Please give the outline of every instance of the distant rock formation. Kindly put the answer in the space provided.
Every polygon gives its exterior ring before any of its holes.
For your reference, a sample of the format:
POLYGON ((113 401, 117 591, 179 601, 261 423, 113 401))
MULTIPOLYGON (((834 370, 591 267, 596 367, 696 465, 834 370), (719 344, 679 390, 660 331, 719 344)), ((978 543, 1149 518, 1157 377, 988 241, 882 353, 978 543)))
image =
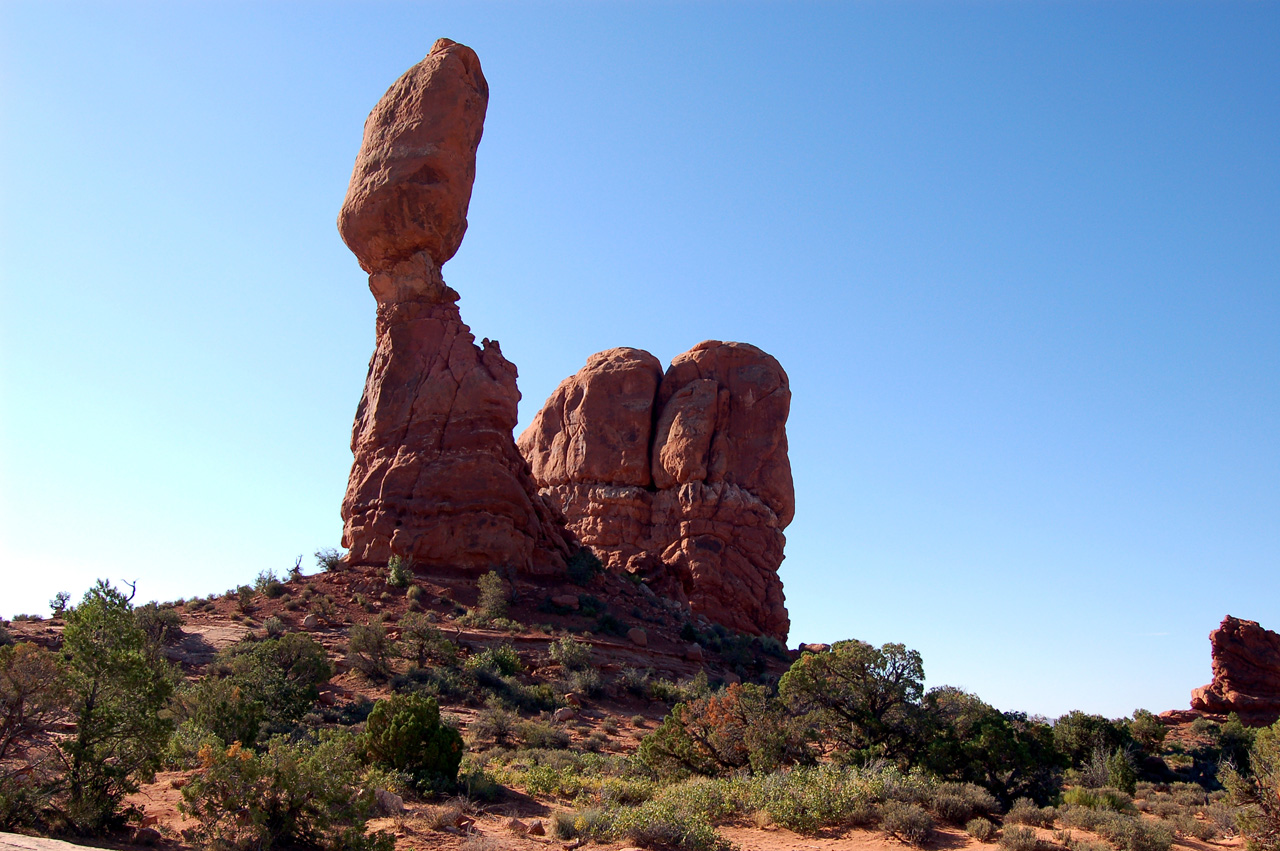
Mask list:
POLYGON ((1246 724, 1257 726, 1273 724, 1280 716, 1280 634, 1263 628, 1256 622, 1238 619, 1228 615, 1211 635, 1213 682, 1192 692, 1191 706, 1193 710, 1210 714, 1225 715, 1235 711, 1246 724))
POLYGON ((351 436, 354 461, 342 507, 344 545, 352 564, 385 564, 392 554, 409 557, 419 565, 481 572, 497 567, 542 574, 563 570, 571 545, 557 512, 539 495, 513 439, 519 397, 516 367, 504 358, 496 341, 477 346, 456 305, 459 295, 444 283, 440 267, 455 254, 463 238, 489 89, 475 52, 465 46, 440 38, 426 57, 395 82, 371 112, 338 223, 342 237, 369 275, 369 286, 377 301, 376 344, 351 436))
POLYGON ((674 359, 664 375, 659 361, 650 353, 626 347, 594 354, 580 372, 562 382, 518 441, 542 493, 566 514, 570 529, 610 567, 642 574, 659 593, 683 601, 710 620, 739 631, 785 639, 790 626, 777 569, 783 560, 784 532, 795 512, 785 426, 790 404, 789 379, 777 360, 759 349, 744 343, 706 341, 674 359))

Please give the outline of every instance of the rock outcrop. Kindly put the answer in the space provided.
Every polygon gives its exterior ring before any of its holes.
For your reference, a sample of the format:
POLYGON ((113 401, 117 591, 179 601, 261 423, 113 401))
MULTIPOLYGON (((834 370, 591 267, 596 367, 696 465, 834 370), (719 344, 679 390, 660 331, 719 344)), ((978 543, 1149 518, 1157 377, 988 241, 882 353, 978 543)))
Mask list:
POLYGON ((706 341, 674 359, 664 375, 659 361, 650 353, 625 347, 593 355, 581 371, 562 382, 518 441, 543 495, 565 514, 571 530, 611 568, 642 574, 657 591, 685 603, 710 620, 736 630, 785 639, 790 626, 778 573, 785 541, 783 531, 795 513, 785 427, 791 399, 787 375, 773 356, 744 343, 706 341))
POLYGON ((496 341, 477 346, 457 307, 458 294, 446 285, 439 268, 456 253, 463 236, 489 90, 474 51, 441 38, 426 58, 396 81, 370 114, 338 225, 342 237, 369 275, 369 286, 377 301, 376 344, 351 436, 354 461, 342 507, 343 541, 352 564, 385 564, 392 554, 411 558, 417 565, 483 572, 496 567, 534 573, 561 571, 571 546, 557 511, 540 496, 513 438, 519 398, 516 367, 504 358, 496 341))
POLYGON ((1193 710, 1210 714, 1224 715, 1235 711, 1246 724, 1258 726, 1273 724, 1280 716, 1280 634, 1264 628, 1255 622, 1227 616, 1211 636, 1213 682, 1192 692, 1191 706, 1193 710))

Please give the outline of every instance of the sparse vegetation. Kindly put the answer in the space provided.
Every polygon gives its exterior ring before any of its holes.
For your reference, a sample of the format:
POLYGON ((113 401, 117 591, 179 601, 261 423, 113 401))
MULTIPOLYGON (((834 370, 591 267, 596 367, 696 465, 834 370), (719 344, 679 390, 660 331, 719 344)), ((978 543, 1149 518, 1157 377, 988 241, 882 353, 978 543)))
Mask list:
MULTIPOLYGON (((170 690, 178 681, 160 653, 182 636, 182 619, 204 611, 260 611, 261 628, 222 652, 168 702, 152 701, 143 758, 126 768, 115 752, 87 751, 86 787, 107 790, 74 804, 65 757, 78 739, 76 632, 83 605, 65 610, 71 643, 56 653, 0 637, 0 829, 101 831, 124 822, 123 794, 168 758, 195 826, 187 840, 232 851, 277 847, 390 848, 389 837, 363 835, 379 788, 405 795, 462 794, 466 799, 413 816, 416 830, 439 815, 439 829, 464 827, 480 802, 504 797, 503 786, 575 808, 551 826, 560 837, 672 849, 724 848, 715 826, 729 822, 782 827, 808 835, 858 828, 876 829, 905 843, 924 845, 944 823, 1009 851, 1041 851, 1036 831, 1056 830, 1053 842, 1071 851, 1166 851, 1174 836, 1206 841, 1244 831, 1254 849, 1280 851, 1274 801, 1275 732, 1256 733, 1233 718, 1169 736, 1164 721, 1141 709, 1125 720, 1072 712, 1055 721, 995 709, 963 689, 924 689, 921 657, 903 646, 839 642, 829 652, 803 654, 779 680, 781 647, 717 627, 685 625, 680 637, 712 654, 706 669, 736 671, 746 681, 726 686, 703 671, 689 678, 609 665, 611 651, 571 632, 611 616, 603 600, 583 592, 578 611, 534 638, 494 641, 491 632, 447 637, 440 624, 463 613, 449 591, 397 581, 392 562, 385 584, 407 588, 404 596, 386 591, 378 568, 354 568, 342 577, 298 577, 287 589, 267 571, 218 607, 215 598, 133 607, 121 597, 100 602, 128 613, 114 625, 138 642, 118 670, 161 672, 170 690), (324 647, 286 624, 328 607, 326 618, 339 614, 333 597, 382 613, 348 628, 347 657, 370 681, 389 681, 395 696, 373 703, 358 692, 386 693, 356 677, 340 681, 355 697, 317 701, 333 670, 324 647), (458 721, 440 717, 443 703, 470 706, 466 756, 458 721), (610 701, 636 702, 654 714, 613 717, 610 701), (1231 798, 1214 786, 1216 776, 1231 786, 1231 798), (565 703, 580 709, 552 716, 565 703)), ((507 628, 513 588, 496 570, 479 579, 479 603, 455 623, 507 628)), ((614 602, 607 580, 586 579, 601 597, 614 602)), ((630 607, 635 621, 659 624, 654 612, 630 607)))

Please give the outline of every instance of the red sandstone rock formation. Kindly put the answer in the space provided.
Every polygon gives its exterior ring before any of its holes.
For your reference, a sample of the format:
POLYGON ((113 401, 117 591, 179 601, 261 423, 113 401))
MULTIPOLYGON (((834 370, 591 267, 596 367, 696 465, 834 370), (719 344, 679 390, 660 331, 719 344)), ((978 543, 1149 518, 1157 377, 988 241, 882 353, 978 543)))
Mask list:
POLYGON ((473 50, 441 38, 425 59, 397 80, 371 113, 338 223, 341 235, 370 276, 370 287, 377 301, 376 346, 353 427, 352 448, 355 457, 343 506, 343 543, 353 564, 385 564, 391 555, 408 556, 419 565, 481 571, 501 566, 538 574, 562 570, 569 547, 558 513, 539 495, 513 439, 519 397, 515 366, 504 358, 496 342, 485 340, 478 349, 456 306, 459 295, 445 284, 439 267, 455 253, 463 236, 489 89, 473 50))
POLYGON ((565 514, 571 530, 611 567, 644 574, 657 591, 684 602, 711 620, 737 630, 784 639, 790 627, 777 570, 783 558, 784 529, 795 514, 785 429, 790 399, 787 375, 773 357, 748 344, 708 341, 675 358, 664 376, 657 358, 638 349, 611 349, 591 357, 581 371, 562 382, 518 442, 542 491, 565 514))
POLYGON ((1280 634, 1263 628, 1258 623, 1227 616, 1211 634, 1213 680, 1211 684, 1195 689, 1192 693, 1191 706, 1193 710, 1211 714, 1238 713, 1244 723, 1252 725, 1268 725, 1280 718, 1280 634))
POLYGON ((472 49, 443 38, 436 41, 427 57, 399 78, 376 105, 366 121, 362 143, 338 221, 340 233, 367 273, 382 272, 424 250, 440 267, 456 253, 467 227, 466 216, 475 175, 475 156, 482 134, 489 92, 478 58, 472 49))

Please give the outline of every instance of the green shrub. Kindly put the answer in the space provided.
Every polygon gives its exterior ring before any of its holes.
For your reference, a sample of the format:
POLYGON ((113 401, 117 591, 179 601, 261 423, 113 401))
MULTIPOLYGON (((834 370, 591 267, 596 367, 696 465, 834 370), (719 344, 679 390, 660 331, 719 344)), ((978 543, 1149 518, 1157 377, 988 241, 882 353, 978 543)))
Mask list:
POLYGON ((579 836, 575 824, 577 814, 569 811, 557 811, 552 816, 552 834, 555 838, 566 841, 574 840, 579 836))
POLYGON ((1168 731, 1167 728, 1157 715, 1145 709, 1139 709, 1134 711, 1129 727, 1131 735, 1146 754, 1153 755, 1159 755, 1168 731))
POLYGON ((567 731, 546 722, 529 720, 519 723, 516 728, 516 734, 527 747, 541 749, 564 749, 569 747, 571 739, 567 731))
POLYGON ((391 673, 391 659, 396 650, 395 644, 390 638, 381 617, 375 617, 367 624, 353 624, 348 631, 348 651, 355 667, 372 680, 379 681, 387 680, 391 673))
POLYGON ((1193 815, 1183 812, 1168 820, 1176 833, 1186 837, 1198 839, 1202 841, 1209 841, 1216 836, 1217 832, 1213 825, 1205 821, 1199 821, 1193 815))
POLYGON ((75 830, 91 834, 120 822, 123 797, 137 789, 138 780, 150 780, 159 764, 174 724, 164 712, 177 681, 177 671, 156 653, 136 621, 128 597, 101 579, 74 608, 67 611, 63 643, 76 734, 60 745, 68 794, 63 810, 75 830))
POLYGON ((254 590, 262 594, 270 599, 274 599, 279 597, 284 593, 285 589, 283 585, 276 576, 273 571, 268 569, 261 571, 255 579, 254 590))
POLYGON ((287 625, 278 615, 271 615, 263 621, 263 627, 268 636, 273 638, 282 636, 287 630, 287 625))
POLYGON ((8 646, 14 643, 12 636, 6 625, 3 621, 0 621, 0 647, 8 646))
POLYGON ((1225 835, 1238 831, 1237 814, 1237 808, 1224 803, 1214 802, 1204 809, 1204 814, 1208 823, 1214 827, 1216 834, 1225 835))
POLYGON ((737 792, 746 809, 763 811, 778 825, 800 833, 813 834, 823 829, 873 825, 879 818, 878 805, 897 785, 896 769, 869 768, 861 769, 830 764, 813 767, 799 767, 788 772, 754 776, 743 781, 737 792))
POLYGON ((930 690, 924 701, 924 717, 918 734, 924 753, 920 763, 941 778, 980 784, 1002 801, 1008 802, 1023 796, 1045 804, 1056 794, 1060 784, 1058 773, 1064 762, 1054 747, 1052 728, 1039 720, 1017 712, 1001 712, 974 695, 957 688, 944 686, 930 690))
POLYGON ((650 683, 654 674, 653 668, 642 670, 627 666, 622 668, 615 680, 618 686, 634 695, 646 698, 650 697, 650 683))
POLYGON ((279 847, 304 847, 349 851, 392 851, 395 841, 387 834, 364 835, 364 823, 374 812, 373 784, 362 784, 358 749, 350 737, 333 737, 316 745, 289 742, 282 738, 272 739, 266 752, 259 755, 236 744, 224 749, 206 746, 201 753, 201 768, 182 789, 181 811, 198 822, 187 834, 188 839, 209 847, 258 851, 279 847))
POLYGON ((0 831, 12 832, 18 829, 38 826, 60 778, 54 744, 47 734, 50 727, 67 720, 69 697, 64 664, 58 655, 29 643, 0 645, 0 831))
POLYGON ((343 565, 343 556, 339 550, 332 548, 323 548, 315 552, 314 556, 318 567, 324 571, 335 571, 341 569, 343 565))
POLYGON ((221 746, 239 743, 246 747, 254 747, 258 741, 266 718, 266 707, 262 700, 254 698, 250 689, 242 682, 234 678, 205 677, 180 691, 175 704, 175 715, 186 724, 193 725, 195 729, 215 737, 221 746))
POLYGON ((719 693, 704 696, 690 702, 677 704, 656 730, 643 739, 636 755, 636 761, 662 779, 675 779, 693 774, 711 777, 746 769, 759 773, 767 773, 785 765, 812 761, 799 730, 791 724, 765 687, 735 684, 719 693))
POLYGON ((421 789, 440 783, 447 787, 455 783, 463 751, 462 737, 457 730, 440 721, 438 705, 434 699, 421 695, 397 695, 377 702, 366 723, 364 742, 370 760, 392 768, 410 773, 421 789))
POLYGON ((1105 811, 1094 830, 1110 842, 1117 851, 1168 851, 1173 841, 1173 832, 1168 825, 1162 822, 1144 819, 1111 811, 1105 811))
POLYGON ((1060 717, 1053 723, 1053 735, 1056 749, 1066 756, 1072 766, 1079 768, 1084 766, 1100 751, 1104 760, 1116 750, 1125 748, 1130 739, 1128 725, 1122 722, 1114 722, 1102 716, 1088 714, 1075 710, 1060 717))
POLYGON ((409 585, 412 577, 411 570, 407 560, 397 555, 392 555, 388 562, 388 573, 387 584, 393 587, 404 588, 409 585))
POLYGON ((664 678, 651 679, 646 682, 647 697, 673 705, 679 702, 690 702, 707 696, 710 692, 708 680, 705 670, 700 670, 694 677, 675 681, 664 678))
POLYGON ((593 578, 603 572, 603 566, 598 557, 588 547, 582 547, 567 560, 568 579, 575 585, 584 586, 588 585, 593 578))
POLYGON ((476 739, 489 740, 502 745, 514 731, 519 719, 517 715, 502 705, 500 701, 490 700, 482 710, 477 714, 475 720, 469 725, 469 731, 476 739))
POLYGON ((932 834, 934 825, 931 816, 918 804, 895 801, 888 801, 881 807, 881 829, 887 834, 912 845, 923 846, 932 834))
POLYGON ((593 668, 584 669, 569 671, 560 683, 562 690, 568 693, 575 693, 589 697, 597 697, 603 689, 603 683, 599 672, 593 668))
POLYGON ((1280 721, 1271 726, 1257 731, 1249 755, 1250 775, 1246 776, 1239 769, 1229 769, 1224 772, 1224 781, 1232 803, 1238 807, 1237 823, 1251 851, 1277 851, 1280 847, 1280 721))
POLYGON ((487 647, 483 650, 468 657, 464 664, 464 669, 472 671, 487 671, 500 676, 509 676, 517 674, 523 671, 523 666, 516 651, 511 644, 501 644, 487 647))
POLYGON ((578 670, 586 668, 590 665, 591 655, 591 648, 590 644, 566 636, 551 643, 549 649, 551 659, 567 670, 578 670))
POLYGON ((506 583, 496 571, 491 571, 479 578, 477 582, 479 593, 477 605, 477 614, 482 618, 490 621, 499 618, 505 617, 508 609, 509 599, 506 583))
POLYGON ((1051 807, 1040 808, 1033 800, 1026 798, 1019 798, 1013 803, 1004 817, 1004 823, 1009 824, 1020 824, 1047 828, 1052 827, 1057 812, 1051 807))
MULTIPOLYGON (((672 802, 654 800, 638 806, 619 810, 606 832, 606 836, 626 841, 643 848, 668 849, 675 851, 729 851, 734 847, 716 832, 713 826, 704 819, 677 806, 672 802)), ((592 833, 600 833, 602 828, 583 824, 592 833)))
POLYGON ((1107 784, 1131 796, 1136 790, 1137 774, 1131 758, 1127 751, 1117 750, 1107 759, 1107 784))
POLYGON ((234 592, 236 599, 238 608, 242 614, 247 614, 252 610, 255 593, 254 589, 248 585, 241 585, 236 588, 234 592))
POLYGON ((457 646, 445 637, 442 631, 432 624, 425 615, 419 612, 409 612, 402 617, 398 624, 400 635, 399 647, 401 655, 415 663, 420 668, 425 667, 429 660, 444 665, 452 665, 456 663, 458 652, 457 646))
POLYGON ((1070 803, 1064 803, 1057 810, 1058 820, 1066 827, 1092 831, 1098 831, 1106 817, 1112 811, 1092 808, 1070 803))
POLYGON ((1218 731, 1218 748, 1221 762, 1236 766, 1241 771, 1248 774, 1251 770, 1250 755, 1258 731, 1243 724, 1236 713, 1231 713, 1226 722, 1221 725, 1218 731))
POLYGON ((627 629, 626 625, 613 614, 606 611, 601 614, 598 618, 594 628, 595 632, 609 635, 620 636, 624 635, 627 629))
POLYGON ((940 785, 933 794, 930 807, 935 815, 945 822, 959 826, 964 825, 977 816, 989 816, 998 814, 1000 810, 999 804, 993 796, 984 788, 975 784, 948 782, 940 785))
MULTIPOLYGON (((270 638, 260 641, 245 641, 221 651, 207 670, 206 678, 225 678, 242 691, 245 700, 260 701, 263 708, 264 731, 268 733, 289 732, 311 708, 319 696, 319 688, 331 678, 333 670, 323 646, 304 633, 289 633, 278 638, 270 638)), ((193 718, 194 710, 188 706, 180 717, 193 718)))
POLYGON ((970 820, 966 823, 965 828, 968 835, 980 842, 988 843, 995 837, 997 830, 993 822, 986 818, 979 817, 970 820))
POLYGON ((1026 827, 1012 826, 1004 829, 999 836, 998 845, 1004 851, 1037 851, 1040 844, 1036 834, 1032 829, 1026 827))
POLYGON ((1129 812, 1133 811, 1132 799, 1124 792, 1120 790, 1106 787, 1095 789, 1089 789, 1081 787, 1075 787, 1065 791, 1062 796, 1063 803, 1094 809, 1110 810, 1117 812, 1129 812))
POLYGON ((1212 720, 1205 717, 1201 716, 1194 719, 1190 727, 1190 731, 1197 736, 1211 738, 1217 738, 1218 724, 1212 720))
POLYGON ((844 641, 835 643, 828 653, 805 654, 795 661, 779 682, 779 694, 794 714, 800 717, 825 740, 833 743, 843 758, 853 761, 882 757, 898 760, 906 758, 914 745, 916 724, 923 693, 924 670, 920 655, 900 644, 886 644, 878 649, 860 641, 844 641))

